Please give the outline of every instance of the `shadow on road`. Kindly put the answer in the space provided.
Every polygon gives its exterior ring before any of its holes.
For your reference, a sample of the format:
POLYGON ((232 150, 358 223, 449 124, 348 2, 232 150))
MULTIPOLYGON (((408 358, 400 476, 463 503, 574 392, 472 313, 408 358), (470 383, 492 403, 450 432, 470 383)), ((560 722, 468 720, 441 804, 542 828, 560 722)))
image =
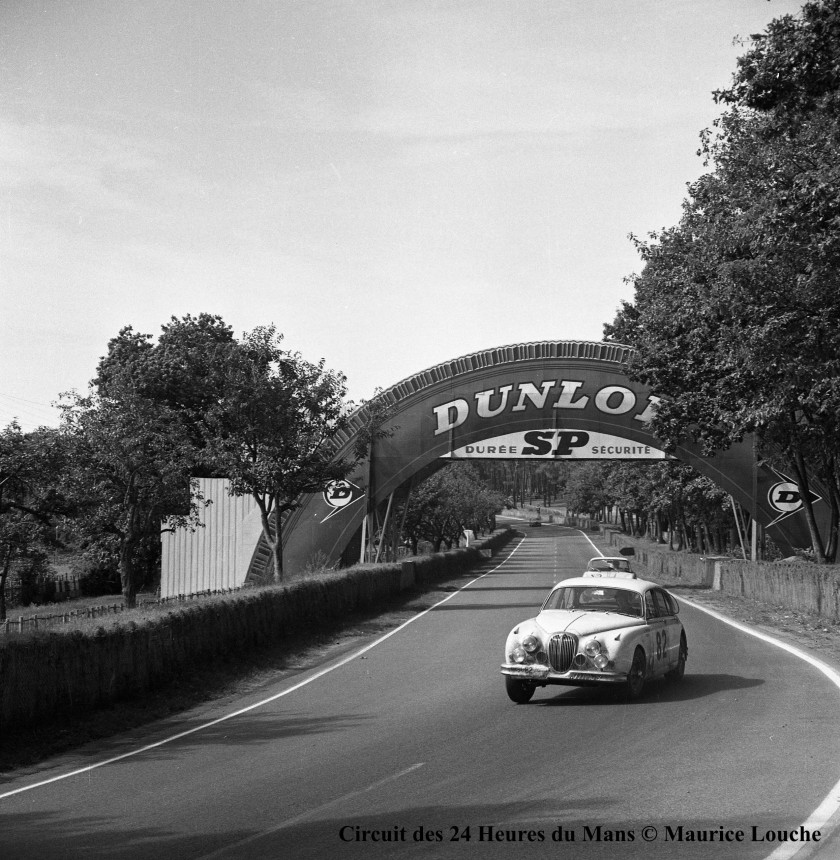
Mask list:
MULTIPOLYGON (((73 750, 77 766, 85 766, 86 759, 107 760, 146 747, 142 754, 143 758, 160 761, 174 760, 183 755, 185 750, 195 747, 217 746, 226 748, 234 746, 266 745, 269 749, 274 742, 293 737, 314 736, 354 729, 371 719, 373 715, 357 715, 334 714, 320 717, 273 712, 269 709, 258 709, 252 712, 237 714, 233 720, 224 720, 214 725, 209 724, 212 720, 203 716, 166 720, 153 731, 143 734, 142 740, 133 738, 130 734, 122 735, 112 743, 99 741, 73 750)), ((0 776, 0 791, 22 774, 14 770, 0 776)), ((111 767, 133 764, 136 760, 131 755, 122 760, 112 762, 111 767)))
POLYGON ((570 786, 570 797, 564 801, 532 795, 526 804, 519 802, 450 805, 430 803, 407 808, 381 797, 383 809, 372 813, 369 807, 343 815, 322 809, 300 816, 267 802, 263 813, 252 816, 255 826, 226 829, 221 821, 213 833, 184 821, 177 832, 151 822, 145 827, 128 827, 116 817, 93 814, 67 821, 55 816, 27 813, 4 816, 0 844, 3 854, 16 860, 112 860, 143 860, 152 856, 196 860, 217 854, 224 860, 291 857, 296 859, 338 857, 344 860, 414 856, 426 858, 498 858, 560 856, 583 860, 619 857, 623 860, 736 858, 743 860, 764 857, 774 845, 750 840, 753 825, 760 836, 783 825, 796 826, 788 810, 739 819, 737 813, 710 819, 686 812, 676 822, 653 810, 644 819, 622 816, 623 800, 603 795, 592 797, 570 786), (688 830, 709 833, 744 830, 748 837, 742 842, 685 839, 688 830), (584 810, 600 809, 597 815, 584 810))
POLYGON ((586 687, 574 688, 552 687, 538 688, 536 695, 544 698, 535 698, 530 704, 548 706, 574 706, 578 707, 616 703, 642 704, 653 701, 660 703, 686 701, 705 697, 727 691, 749 689, 763 685, 765 680, 757 678, 749 678, 726 674, 701 674, 693 675, 687 673, 682 681, 675 683, 664 679, 649 682, 643 694, 638 700, 630 701, 622 687, 586 687), (564 691, 547 699, 554 690, 564 691))

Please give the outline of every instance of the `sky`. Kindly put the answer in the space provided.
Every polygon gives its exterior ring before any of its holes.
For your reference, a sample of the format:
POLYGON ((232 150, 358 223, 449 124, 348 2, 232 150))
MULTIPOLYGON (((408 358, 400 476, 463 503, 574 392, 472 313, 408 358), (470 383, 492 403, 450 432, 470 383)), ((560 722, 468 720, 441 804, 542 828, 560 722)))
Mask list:
POLYGON ((85 392, 110 339, 126 326, 156 336, 172 316, 219 314, 239 335, 259 325, 276 324, 287 348, 347 375, 349 397, 357 402, 429 366, 486 348, 539 340, 599 340, 621 303, 634 295, 626 279, 642 267, 629 235, 644 236, 678 222, 687 184, 704 172, 698 136, 721 112, 711 94, 729 83, 746 38, 802 4, 786 0, 258 0, 0 0, 0 428, 16 417, 24 430, 59 423, 54 404, 65 391, 85 392))

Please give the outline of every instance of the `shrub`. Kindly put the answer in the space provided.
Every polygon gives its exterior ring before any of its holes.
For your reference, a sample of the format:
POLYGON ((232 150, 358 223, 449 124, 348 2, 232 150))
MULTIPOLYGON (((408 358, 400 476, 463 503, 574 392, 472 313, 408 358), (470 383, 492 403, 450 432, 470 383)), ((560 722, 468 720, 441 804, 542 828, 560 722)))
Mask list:
POLYGON ((121 593, 121 584, 118 570, 113 564, 102 561, 86 561, 80 568, 74 569, 74 573, 79 579, 80 594, 85 597, 92 597, 104 595, 112 595, 121 593))

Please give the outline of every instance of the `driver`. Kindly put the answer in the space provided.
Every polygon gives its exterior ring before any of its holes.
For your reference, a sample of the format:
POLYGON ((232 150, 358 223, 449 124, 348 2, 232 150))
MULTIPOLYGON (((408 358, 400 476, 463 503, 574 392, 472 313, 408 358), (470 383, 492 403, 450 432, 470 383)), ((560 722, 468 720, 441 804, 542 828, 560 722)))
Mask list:
POLYGON ((624 589, 616 590, 616 600, 619 612, 625 614, 638 617, 642 616, 641 607, 641 598, 638 593, 624 589))

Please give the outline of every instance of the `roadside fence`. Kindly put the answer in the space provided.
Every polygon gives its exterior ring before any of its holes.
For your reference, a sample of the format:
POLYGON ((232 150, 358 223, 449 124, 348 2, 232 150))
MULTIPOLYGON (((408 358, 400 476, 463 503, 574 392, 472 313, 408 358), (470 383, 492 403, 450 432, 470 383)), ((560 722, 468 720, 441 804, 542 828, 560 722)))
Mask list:
MULTIPOLYGON (((75 610, 46 614, 19 615, 15 618, 7 618, 0 622, 0 633, 7 634, 21 633, 44 629, 81 620, 101 618, 120 614, 127 610, 124 602, 96 605, 75 610)), ((137 608, 160 606, 173 603, 180 604, 193 600, 214 595, 229 594, 247 587, 233 589, 207 590, 186 595, 177 595, 166 598, 138 599, 137 608)))
POLYGON ((37 576, 34 580, 28 583, 22 582, 18 576, 12 575, 7 582, 6 591, 7 604, 14 605, 22 601, 60 602, 77 598, 81 595, 81 585, 79 577, 70 575, 37 576))

